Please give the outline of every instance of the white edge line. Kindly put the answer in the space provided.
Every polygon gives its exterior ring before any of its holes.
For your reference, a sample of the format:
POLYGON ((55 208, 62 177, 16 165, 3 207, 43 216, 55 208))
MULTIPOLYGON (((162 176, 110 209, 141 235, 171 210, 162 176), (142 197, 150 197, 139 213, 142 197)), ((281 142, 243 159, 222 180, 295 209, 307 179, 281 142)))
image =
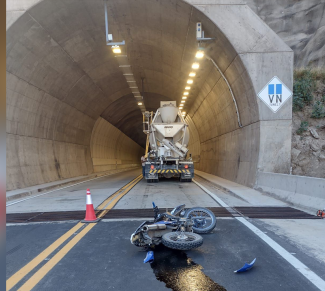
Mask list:
POLYGON ((67 188, 71 187, 87 182, 101 178, 111 175, 112 174, 108 174, 106 175, 105 175, 91 179, 87 180, 71 185, 56 189, 53 190, 48 192, 36 195, 31 196, 27 198, 10 203, 6 204, 6 207, 11 206, 18 203, 35 198, 41 196, 57 191, 67 188))
MULTIPOLYGON (((272 239, 251 223, 243 217, 233 217, 243 224, 252 231, 258 236, 274 250, 289 263, 307 279, 317 287, 321 290, 325 290, 325 281, 320 277, 316 274, 304 264, 291 254, 272 239)), ((199 183, 193 180, 197 185, 214 199, 223 207, 230 207, 226 203, 222 201, 219 197, 212 193, 199 183)))

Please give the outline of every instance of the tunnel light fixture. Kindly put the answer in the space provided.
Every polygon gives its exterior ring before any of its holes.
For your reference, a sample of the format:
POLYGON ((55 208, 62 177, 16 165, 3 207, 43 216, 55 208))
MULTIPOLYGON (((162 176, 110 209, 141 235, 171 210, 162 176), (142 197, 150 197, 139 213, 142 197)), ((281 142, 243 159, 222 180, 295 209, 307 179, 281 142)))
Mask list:
POLYGON ((193 84, 193 80, 192 79, 188 79, 187 82, 187 84, 193 84))
POLYGON ((190 86, 186 86, 185 89, 186 90, 190 90, 192 88, 190 86))
POLYGON ((182 100, 181 103, 185 103, 185 100, 182 100))
POLYGON ((188 98, 185 96, 182 97, 183 101, 184 100, 188 98))
POLYGON ((189 92, 184 92, 183 95, 189 95, 189 92))
POLYGON ((195 62, 197 63, 193 63, 192 65, 192 69, 198 69, 199 67, 199 63, 195 62))
POLYGON ((137 81, 126 81, 129 83, 135 83, 137 81))
POLYGON ((204 51, 202 50, 198 50, 196 53, 195 57, 198 59, 202 59, 204 56, 204 51))
POLYGON ((140 107, 143 103, 142 102, 138 102, 138 104, 140 107))
POLYGON ((187 114, 186 113, 184 110, 182 113, 183 116, 187 114))
POLYGON ((196 73, 194 72, 192 72, 188 75, 191 77, 195 77, 196 75, 196 73))
POLYGON ((113 53, 118 54, 122 53, 121 52, 121 48, 117 45, 113 46, 112 45, 112 49, 113 53))

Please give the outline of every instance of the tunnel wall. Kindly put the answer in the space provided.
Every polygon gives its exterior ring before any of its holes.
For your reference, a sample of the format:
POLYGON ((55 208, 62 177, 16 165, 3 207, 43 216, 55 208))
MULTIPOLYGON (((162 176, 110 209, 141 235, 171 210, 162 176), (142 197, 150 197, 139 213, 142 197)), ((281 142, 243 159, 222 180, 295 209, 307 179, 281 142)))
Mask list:
POLYGON ((6 123, 7 131, 7 190, 26 187, 30 186, 73 177, 86 175, 92 172, 93 168, 91 160, 89 142, 92 130, 95 120, 49 94, 12 74, 7 73, 7 119, 6 123))
POLYGON ((104 119, 99 117, 94 126, 91 141, 91 155, 93 163, 94 172, 100 172, 115 169, 122 169, 142 166, 139 160, 144 153, 144 149, 123 133, 104 119))
MULTIPOLYGON (((256 95, 276 75, 292 90, 293 52, 242 0, 163 0, 151 1, 111 0, 109 13, 116 23, 111 26, 113 31, 118 31, 129 45, 128 53, 137 83, 141 84, 141 75, 147 75, 145 104, 154 109, 150 100, 155 98, 153 94, 179 99, 194 57, 197 46, 195 27, 197 21, 201 21, 207 36, 216 39, 207 46, 207 54, 216 62, 227 79, 234 93, 242 125, 238 124, 236 110, 229 89, 216 68, 207 60, 201 65, 211 72, 198 80, 192 105, 188 110, 189 125, 192 136, 190 147, 198 169, 250 186, 254 186, 257 171, 288 173, 290 168, 291 120, 291 98, 275 115, 256 95)), ((133 151, 125 148, 119 154, 114 151, 104 154, 105 142, 102 136, 110 143, 109 133, 104 134, 104 129, 113 132, 112 128, 98 117, 103 118, 135 140, 141 134, 141 113, 135 101, 127 98, 131 91, 104 39, 103 1, 49 1, 25 0, 22 11, 27 10, 15 21, 11 17, 7 34, 8 109, 8 174, 9 188, 21 187, 106 169, 120 161, 120 165, 133 165, 133 159, 121 157, 133 151), (94 155, 92 161, 90 147, 94 155), (94 135, 91 143, 92 131, 94 135)), ((117 147, 121 146, 119 142, 112 140, 117 147)))
POLYGON ((229 1, 219 0, 187 0, 203 14, 199 19, 206 15, 212 22, 206 21, 203 25, 208 37, 213 37, 217 40, 207 48, 207 52, 217 65, 229 83, 230 88, 220 74, 216 67, 211 70, 188 113, 188 120, 192 120, 189 127, 194 126, 199 134, 200 150, 198 169, 251 187, 255 184, 257 171, 263 171, 279 173, 289 173, 290 169, 292 106, 292 99, 286 102, 277 113, 274 113, 256 96, 274 76, 279 77, 292 91, 293 77, 293 52, 242 0, 229 1), (238 122, 237 109, 230 93, 231 88, 238 107, 238 112, 241 126, 238 122))

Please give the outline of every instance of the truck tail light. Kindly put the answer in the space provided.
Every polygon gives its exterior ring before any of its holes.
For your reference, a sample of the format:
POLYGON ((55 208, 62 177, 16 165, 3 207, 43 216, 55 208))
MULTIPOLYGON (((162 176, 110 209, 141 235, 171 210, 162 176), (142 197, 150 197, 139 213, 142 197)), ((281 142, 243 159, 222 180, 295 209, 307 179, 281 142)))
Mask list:
POLYGON ((188 169, 188 165, 183 166, 186 168, 184 169, 188 169))
POLYGON ((151 169, 153 170, 155 168, 154 165, 151 165, 151 169))

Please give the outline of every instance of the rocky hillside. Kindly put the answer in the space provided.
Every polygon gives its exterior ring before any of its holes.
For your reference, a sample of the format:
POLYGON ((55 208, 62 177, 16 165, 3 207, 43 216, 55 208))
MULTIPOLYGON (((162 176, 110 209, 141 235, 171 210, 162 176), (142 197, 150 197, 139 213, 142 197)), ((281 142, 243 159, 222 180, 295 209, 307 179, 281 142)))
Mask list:
MULTIPOLYGON (((294 99, 292 142, 292 174, 325 178, 325 79, 320 73, 308 73, 308 71, 301 71, 295 74, 294 99)), ((325 73, 323 72, 324 77, 325 77, 325 73)))
POLYGON ((295 54, 295 66, 298 68, 303 68, 308 66, 317 67, 325 67, 325 0, 246 0, 247 4, 292 48, 295 54))

